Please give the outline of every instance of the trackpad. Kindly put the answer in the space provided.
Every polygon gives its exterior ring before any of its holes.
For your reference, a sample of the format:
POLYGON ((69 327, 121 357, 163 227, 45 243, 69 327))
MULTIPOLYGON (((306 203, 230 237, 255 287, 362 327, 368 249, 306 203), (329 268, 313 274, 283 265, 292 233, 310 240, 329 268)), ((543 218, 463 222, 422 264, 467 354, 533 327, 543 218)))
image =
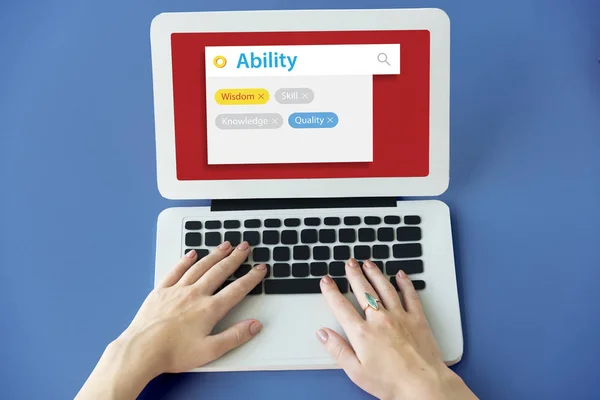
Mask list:
POLYGON ((249 296, 239 305, 231 311, 215 330, 220 331, 236 322, 249 318, 255 318, 263 322, 263 330, 247 344, 214 363, 225 368, 231 365, 237 367, 245 365, 249 367, 254 366, 260 368, 277 365, 281 367, 302 364, 301 360, 312 363, 327 365, 334 363, 316 336, 316 332, 319 328, 327 327, 335 330, 344 336, 342 330, 326 302, 322 294, 300 294, 296 295, 271 295, 249 296))

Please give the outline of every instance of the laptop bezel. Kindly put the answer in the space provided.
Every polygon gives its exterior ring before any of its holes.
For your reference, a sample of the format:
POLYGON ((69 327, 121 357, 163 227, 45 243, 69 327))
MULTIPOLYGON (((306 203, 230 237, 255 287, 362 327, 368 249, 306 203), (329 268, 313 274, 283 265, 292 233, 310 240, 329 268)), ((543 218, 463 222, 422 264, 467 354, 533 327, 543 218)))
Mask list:
POLYGON ((446 13, 438 9, 378 9, 374 10, 305 10, 163 13, 154 18, 151 25, 151 45, 154 98, 157 181, 160 194, 167 199, 224 199, 279 198, 353 197, 402 196, 438 196, 447 189, 449 182, 449 95, 450 61, 450 23, 446 13), (243 32, 373 30, 430 30, 430 124, 429 175, 423 177, 304 179, 216 180, 181 181, 177 179, 176 162, 171 54, 171 34, 185 32, 243 32), (234 31, 223 28, 236 27, 234 31))

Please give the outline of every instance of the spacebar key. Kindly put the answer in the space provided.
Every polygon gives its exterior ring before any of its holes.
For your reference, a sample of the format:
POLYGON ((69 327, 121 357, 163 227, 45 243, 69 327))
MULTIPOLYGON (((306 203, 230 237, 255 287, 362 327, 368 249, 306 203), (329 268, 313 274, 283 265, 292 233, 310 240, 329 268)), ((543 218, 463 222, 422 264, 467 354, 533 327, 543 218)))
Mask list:
MULTIPOLYGON (((297 279, 268 279, 264 281, 265 294, 290 294, 321 293, 320 286, 320 279, 297 279)), ((342 293, 346 293, 348 290, 348 284, 346 278, 332 278, 338 286, 342 293)))

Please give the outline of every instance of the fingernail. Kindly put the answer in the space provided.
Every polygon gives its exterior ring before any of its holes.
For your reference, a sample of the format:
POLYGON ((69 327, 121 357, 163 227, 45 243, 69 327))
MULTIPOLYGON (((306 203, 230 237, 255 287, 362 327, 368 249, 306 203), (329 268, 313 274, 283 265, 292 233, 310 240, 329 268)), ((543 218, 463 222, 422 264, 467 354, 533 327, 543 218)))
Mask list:
POLYGON ((357 261, 353 258, 349 260, 346 265, 348 265, 350 267, 354 268, 358 267, 358 265, 357 261))
POLYGON ((264 264, 259 264, 254 267, 258 270, 264 270, 266 269, 266 265, 264 264))
POLYGON ((397 275, 401 278, 407 277, 406 276, 406 275, 403 270, 400 270, 397 275))
POLYGON ((243 242, 239 245, 238 245, 237 249, 240 250, 245 250, 249 248, 249 244, 245 241, 243 242))
POLYGON ((322 278, 322 282, 326 284, 329 284, 333 282, 332 278, 329 276, 327 275, 322 278))
POLYGON ((231 245, 229 241, 226 241, 224 242, 218 246, 220 250, 225 250, 229 249, 231 245))
POLYGON ((196 251, 192 249, 192 250, 188 252, 185 256, 185 257, 190 258, 194 258, 196 255, 196 251))
POLYGON ((320 329, 316 332, 319 339, 322 343, 325 343, 327 340, 328 339, 328 335, 326 331, 322 329, 320 329))
POLYGON ((375 267, 375 264, 373 263, 369 260, 365 261, 363 265, 367 268, 371 268, 370 269, 375 267))
POLYGON ((257 334, 261 330, 263 326, 260 322, 256 321, 250 325, 250 332, 253 336, 257 334))

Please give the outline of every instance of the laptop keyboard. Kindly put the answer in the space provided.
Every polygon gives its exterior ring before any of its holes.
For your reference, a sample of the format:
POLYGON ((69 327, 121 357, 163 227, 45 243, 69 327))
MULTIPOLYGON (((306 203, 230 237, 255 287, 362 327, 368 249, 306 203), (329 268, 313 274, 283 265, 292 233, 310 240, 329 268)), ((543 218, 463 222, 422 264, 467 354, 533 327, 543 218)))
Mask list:
MULTIPOLYGON (((421 216, 415 215, 381 215, 359 216, 350 215, 325 217, 319 216, 281 218, 203 219, 189 219, 184 222, 184 254, 195 249, 200 259, 224 241, 229 241, 233 247, 246 240, 252 249, 248 259, 224 284, 222 288, 249 272, 254 265, 264 262, 268 268, 267 277, 249 294, 289 294, 320 293, 320 279, 326 275, 331 276, 343 293, 348 292, 350 288, 345 277, 345 262, 352 257, 361 262, 368 259, 374 262, 398 289, 394 276, 402 269, 409 276, 423 273, 421 216)), ((418 291, 425 288, 425 281, 413 278, 413 284, 418 291)))

